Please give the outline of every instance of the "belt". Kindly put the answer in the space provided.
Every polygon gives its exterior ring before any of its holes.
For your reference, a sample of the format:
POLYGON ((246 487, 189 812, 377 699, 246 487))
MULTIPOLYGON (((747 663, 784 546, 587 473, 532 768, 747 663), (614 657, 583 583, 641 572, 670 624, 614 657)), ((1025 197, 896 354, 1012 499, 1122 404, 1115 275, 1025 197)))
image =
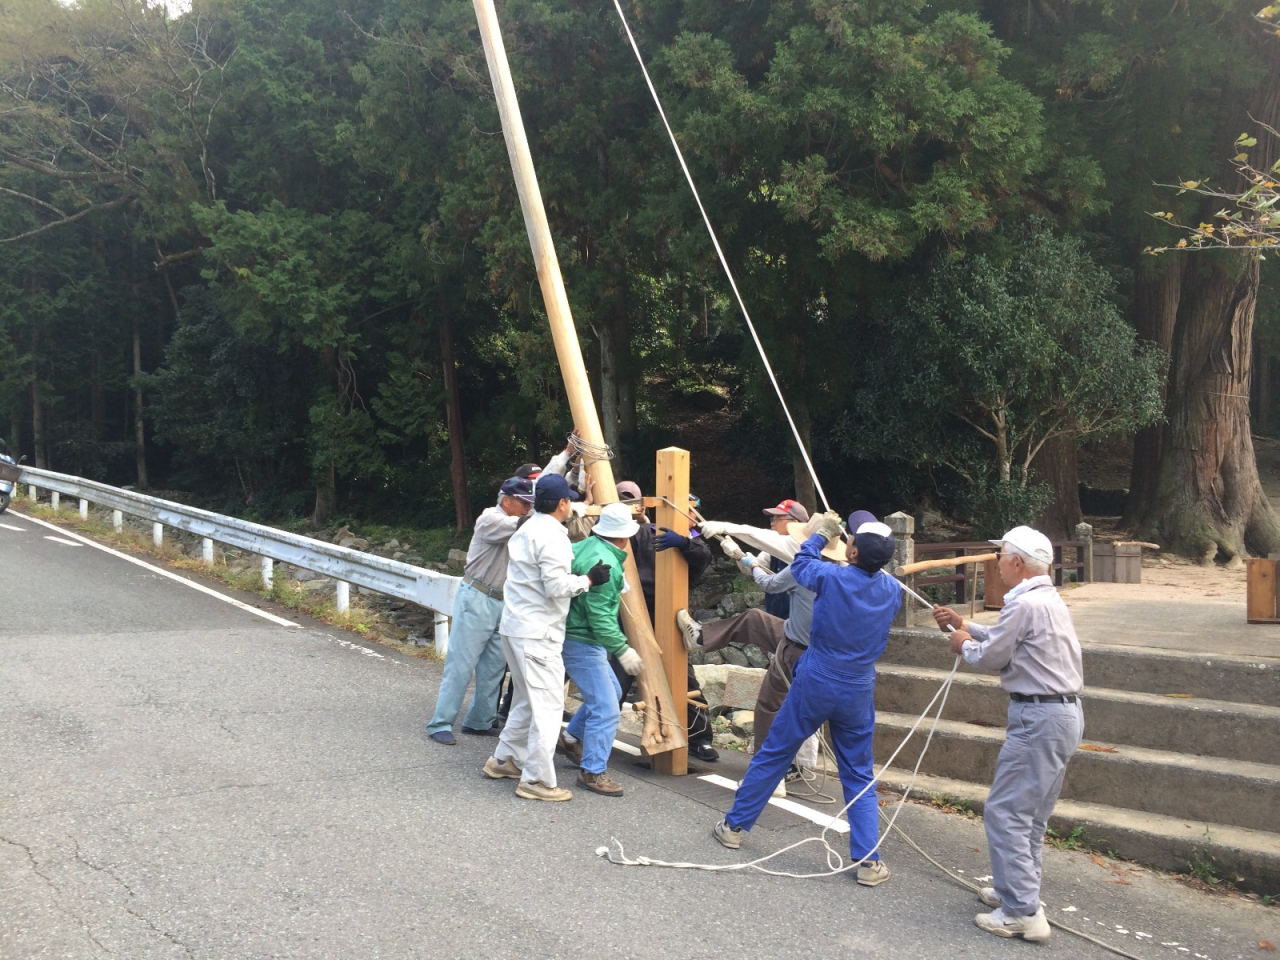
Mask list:
POLYGON ((1017 693, 1010 693, 1010 699, 1015 702, 1024 703, 1048 703, 1071 704, 1076 703, 1079 699, 1077 695, 1029 695, 1017 693))
POLYGON ((503 600, 503 591, 492 587, 479 581, 470 578, 464 577, 463 582, 473 587, 482 593, 492 598, 500 601, 503 600))

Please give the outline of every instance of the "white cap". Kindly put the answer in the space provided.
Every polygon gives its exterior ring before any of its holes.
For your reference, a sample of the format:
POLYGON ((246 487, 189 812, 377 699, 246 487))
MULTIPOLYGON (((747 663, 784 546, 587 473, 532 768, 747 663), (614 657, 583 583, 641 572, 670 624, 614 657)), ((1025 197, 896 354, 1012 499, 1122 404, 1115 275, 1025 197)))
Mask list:
POLYGON ((893 531, 888 525, 877 521, 875 522, 865 522, 859 525, 853 534, 872 534, 878 536, 890 538, 893 537, 893 531))
POLYGON ((1001 539, 988 541, 998 546, 1011 547, 1025 557, 1052 565, 1054 557, 1052 543, 1046 535, 1028 526, 1020 525, 1009 530, 1001 539))
POLYGON ((616 539, 630 539, 639 530, 639 525, 633 518, 632 509, 628 504, 618 502, 605 505, 601 511, 600 517, 592 530, 596 535, 616 539))

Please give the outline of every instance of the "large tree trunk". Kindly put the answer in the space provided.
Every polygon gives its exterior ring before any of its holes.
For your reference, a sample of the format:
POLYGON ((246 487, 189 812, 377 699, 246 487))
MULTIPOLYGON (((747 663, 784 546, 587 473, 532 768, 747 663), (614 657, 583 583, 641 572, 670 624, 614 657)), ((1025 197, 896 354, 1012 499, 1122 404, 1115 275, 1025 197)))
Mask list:
MULTIPOLYGON (((1234 561, 1249 552, 1263 556, 1280 547, 1280 524, 1261 488, 1251 436, 1249 404, 1253 322, 1260 274, 1259 262, 1247 253, 1210 252, 1198 254, 1183 279, 1183 293, 1175 330, 1169 389, 1169 444, 1160 468, 1155 497, 1140 526, 1142 536, 1205 562, 1213 559, 1234 561)), ((1264 51, 1270 68, 1240 115, 1227 118, 1222 129, 1222 156, 1230 158, 1229 141, 1256 121, 1274 127, 1280 124, 1280 46, 1271 43, 1264 51)), ((1262 137, 1251 152, 1251 165, 1268 170, 1280 154, 1280 145, 1274 137, 1262 137)), ((1225 160, 1220 182, 1235 190, 1246 187, 1225 160)), ((1201 219, 1211 220, 1219 203, 1206 204, 1201 219)))
POLYGON ((38 323, 33 323, 31 329, 31 370, 30 395, 32 410, 32 430, 35 462, 36 468, 49 469, 48 445, 40 385, 38 360, 40 340, 38 323))
MULTIPOLYGON (((134 427, 136 472, 138 487, 142 489, 149 488, 145 444, 144 409, 143 393, 140 386, 134 386, 134 427)), ((132 332, 132 346, 133 372, 136 378, 142 371, 140 316, 135 308, 133 315, 132 332)))
POLYGON ((599 399, 602 431, 605 443, 616 452, 620 446, 619 433, 618 381, 615 316, 608 316, 601 319, 598 327, 599 351, 599 399))
MULTIPOLYGON (((1167 354, 1171 354, 1174 329, 1181 296, 1185 259, 1175 255, 1167 260, 1163 269, 1157 272, 1148 272, 1140 268, 1137 274, 1133 311, 1133 321, 1139 336, 1155 343, 1167 354)), ((1162 456, 1167 445, 1169 425, 1167 420, 1142 429, 1135 433, 1129 490, 1123 522, 1127 525, 1135 525, 1152 508, 1162 456)), ((1167 401, 1167 386, 1162 388, 1162 396, 1167 401)))
POLYGON ((1032 461, 1032 482, 1048 482, 1054 490, 1054 499, 1038 522, 1039 528, 1053 540, 1074 539, 1075 526, 1081 522, 1082 516, 1079 498, 1079 486, 1075 438, 1071 436, 1057 436, 1045 442, 1032 461))
MULTIPOLYGON (((793 448, 794 498, 805 506, 812 514, 822 510, 823 506, 819 501, 814 482, 800 450, 795 448, 793 439, 793 448)), ((806 450, 812 451, 811 436, 811 422, 807 402, 797 395, 791 399, 789 404, 798 432, 806 450)))
POLYGON ((455 504, 455 530, 460 533, 472 525, 472 509, 469 497, 462 418, 460 411, 455 356, 452 342, 450 321, 447 313, 442 309, 438 318, 441 358, 446 394, 446 411, 451 455, 450 472, 455 504))

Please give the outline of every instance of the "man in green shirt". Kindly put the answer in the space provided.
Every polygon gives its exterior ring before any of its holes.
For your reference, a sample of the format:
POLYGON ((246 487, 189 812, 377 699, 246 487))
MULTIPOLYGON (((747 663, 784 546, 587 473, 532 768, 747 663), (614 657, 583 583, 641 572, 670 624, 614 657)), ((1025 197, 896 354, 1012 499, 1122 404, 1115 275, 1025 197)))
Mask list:
POLYGON ((580 764, 579 786, 605 796, 622 796, 623 787, 607 775, 607 763, 620 718, 621 687, 607 659, 613 653, 630 676, 639 674, 643 666, 641 657, 629 646, 619 624, 620 597, 626 586, 624 570, 627 542, 639 529, 627 504, 606 504, 590 535, 573 546, 573 573, 585 572, 602 562, 611 568, 609 580, 572 599, 569 610, 563 652, 564 668, 583 696, 583 703, 560 738, 565 753, 580 764))

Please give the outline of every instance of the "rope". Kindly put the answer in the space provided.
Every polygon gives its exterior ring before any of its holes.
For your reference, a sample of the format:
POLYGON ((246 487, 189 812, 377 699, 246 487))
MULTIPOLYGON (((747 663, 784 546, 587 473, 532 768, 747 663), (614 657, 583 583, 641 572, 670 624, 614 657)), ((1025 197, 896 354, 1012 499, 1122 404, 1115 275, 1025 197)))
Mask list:
POLYGON ((786 401, 771 364, 742 297, 679 145, 646 67, 619 0, 614 0, 614 4, 657 110, 672 144, 682 170, 692 192, 716 253, 774 389, 810 476, 826 510, 830 510, 831 506, 786 401))
POLYGON ((575 451, 570 460, 578 460, 584 469, 597 462, 610 460, 615 457, 615 453, 607 443, 596 444, 582 438, 576 433, 572 433, 569 438, 570 443, 575 451))

